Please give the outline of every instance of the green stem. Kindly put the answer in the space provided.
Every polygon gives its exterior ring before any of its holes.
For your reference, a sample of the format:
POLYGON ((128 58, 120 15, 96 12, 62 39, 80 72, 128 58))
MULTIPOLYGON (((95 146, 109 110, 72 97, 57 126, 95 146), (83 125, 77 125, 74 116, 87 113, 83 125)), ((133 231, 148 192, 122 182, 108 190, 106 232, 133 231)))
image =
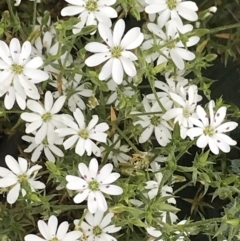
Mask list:
POLYGON ((138 113, 130 114, 129 117, 136 116, 149 115, 162 114, 162 112, 146 112, 142 113, 138 113))
POLYGON ((221 216, 220 218, 216 218, 206 219, 203 220, 190 223, 181 225, 178 225, 179 227, 182 226, 183 228, 197 226, 203 226, 201 225, 206 226, 208 224, 219 222, 222 222, 223 220, 223 219, 221 216))
POLYGON ((138 153, 142 154, 143 153, 136 148, 136 147, 125 134, 116 124, 113 124, 116 129, 118 132, 126 141, 132 148, 136 153, 138 153))
POLYGON ((235 28, 240 28, 240 23, 237 23, 233 24, 224 26, 211 29, 209 31, 210 34, 216 33, 221 31, 235 28))
POLYGON ((173 195, 175 195, 180 191, 184 189, 188 186, 189 186, 191 182, 187 182, 187 183, 183 185, 179 188, 173 192, 173 195))
POLYGON ((157 97, 157 93, 154 87, 154 80, 151 80, 150 78, 149 82, 153 93, 156 100, 164 114, 166 111, 166 110, 162 104, 158 96, 157 97))
POLYGON ((32 29, 34 32, 36 22, 36 18, 37 10, 36 12, 37 6, 37 0, 34 0, 33 13, 33 24, 32 22, 33 26, 33 29, 32 29))
POLYGON ((23 29, 22 29, 20 24, 13 11, 13 10, 10 0, 6 0, 7 2, 9 11, 12 19, 13 19, 16 26, 19 26, 18 30, 19 30, 22 35, 23 39, 27 38, 26 37, 25 33, 24 33, 23 29))

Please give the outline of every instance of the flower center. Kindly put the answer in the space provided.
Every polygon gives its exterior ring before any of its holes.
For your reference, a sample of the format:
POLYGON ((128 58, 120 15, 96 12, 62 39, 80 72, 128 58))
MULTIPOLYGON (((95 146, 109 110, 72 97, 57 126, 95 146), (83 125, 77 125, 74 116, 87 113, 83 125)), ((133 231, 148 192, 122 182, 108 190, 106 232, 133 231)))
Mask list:
POLYGON ((210 136, 210 137, 214 135, 215 133, 215 129, 210 126, 208 126, 204 129, 203 133, 206 135, 210 136))
POLYGON ((172 42, 171 38, 167 46, 170 50, 171 49, 175 48, 175 42, 172 42))
POLYGON ((27 180, 28 178, 25 174, 21 174, 23 175, 18 176, 18 180, 20 184, 21 183, 27 180))
POLYGON ((46 113, 42 115, 42 119, 44 122, 48 122, 52 117, 51 113, 49 112, 46 113))
POLYGON ((50 240, 51 241, 58 241, 60 240, 56 237, 55 237, 50 240))
POLYGON ((93 12, 95 12, 97 9, 98 8, 97 3, 95 0, 88 0, 85 7, 88 11, 93 12))
POLYGON ((190 117, 190 112, 188 108, 184 108, 183 111, 183 116, 186 118, 190 117))
POLYGON ((102 233, 102 229, 98 226, 95 226, 93 229, 93 234, 96 236, 100 235, 102 233))
POLYGON ((121 57, 123 49, 119 46, 116 46, 112 48, 111 51, 112 57, 118 58, 121 57))
POLYGON ((12 68, 13 72, 17 73, 15 74, 19 74, 23 73, 24 66, 16 64, 12 64, 12 68))
POLYGON ((42 142, 43 145, 47 146, 49 144, 46 137, 45 137, 42 142))
POLYGON ((167 0, 167 4, 169 9, 171 10, 176 8, 177 4, 176 0, 167 0))
POLYGON ((84 129, 82 130, 80 130, 78 134, 78 135, 84 139, 88 139, 89 135, 89 134, 88 130, 84 129))
POLYGON ((99 188, 99 183, 95 180, 91 181, 88 183, 88 188, 92 191, 97 191, 99 188))
POLYGON ((155 126, 158 126, 160 124, 161 120, 160 116, 153 116, 151 119, 151 124, 155 126))

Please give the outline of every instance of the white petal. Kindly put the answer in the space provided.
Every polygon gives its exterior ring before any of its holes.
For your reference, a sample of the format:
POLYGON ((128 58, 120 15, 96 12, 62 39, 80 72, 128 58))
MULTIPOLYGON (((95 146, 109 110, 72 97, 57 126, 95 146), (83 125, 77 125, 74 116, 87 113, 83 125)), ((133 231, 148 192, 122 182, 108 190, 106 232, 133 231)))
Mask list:
POLYGON ((66 150, 74 146, 76 142, 79 138, 79 136, 77 135, 73 135, 75 136, 72 136, 66 140, 63 144, 63 145, 65 149, 66 150))
POLYGON ((111 223, 111 220, 114 215, 113 213, 108 213, 102 220, 101 224, 100 222, 100 227, 103 228, 104 228, 111 223))
POLYGON ((95 213, 97 210, 97 200, 94 192, 90 192, 89 197, 88 195, 88 200, 87 204, 89 212, 91 213, 95 213))
POLYGON ((37 132, 35 136, 35 140, 36 144, 38 144, 42 143, 42 142, 47 135, 48 126, 47 123, 44 122, 40 128, 37 132))
POLYGON ((98 29, 99 33, 103 40, 107 43, 109 47, 113 47, 114 46, 113 41, 112 33, 110 28, 106 27, 104 24, 100 23, 98 25, 98 29))
POLYGON ((13 38, 10 42, 9 47, 12 58, 15 63, 18 63, 19 59, 19 56, 21 49, 20 43, 18 39, 17 38, 13 38))
POLYGON ((42 120, 40 115, 39 114, 31 113, 25 113, 27 112, 21 114, 21 119, 22 119, 27 122, 33 122, 37 121, 42 120))
POLYGON ((84 116, 82 112, 78 107, 73 113, 74 117, 78 124, 80 128, 81 129, 85 128, 85 121, 84 116))
POLYGON ((63 239, 60 240, 62 241, 75 241, 80 240, 78 239, 82 236, 82 232, 80 231, 73 231, 69 232, 65 235, 63 239))
POLYGON ((20 184, 18 183, 8 192, 7 197, 7 201, 10 205, 11 204, 15 203, 19 196, 20 188, 20 184))
POLYGON ((50 112, 51 108, 52 110, 53 102, 53 97, 51 92, 49 91, 48 90, 45 94, 44 103, 44 107, 46 112, 50 112))
POLYGON ((139 143, 144 143, 148 140, 149 140, 150 137, 153 131, 153 126, 151 125, 147 127, 142 133, 139 138, 139 143))
POLYGON ((112 68, 112 77, 115 83, 116 82, 117 84, 121 84, 123 80, 123 74, 124 74, 122 65, 120 60, 116 58, 114 58, 112 68))
POLYGON ((24 74, 29 78, 31 79, 33 83, 39 83, 48 79, 49 77, 48 73, 47 73, 44 71, 37 69, 26 69, 25 67, 24 72, 24 74))
POLYGON ((52 237, 52 236, 49 229, 47 225, 44 221, 40 220, 38 222, 38 228, 41 234, 46 240, 50 240, 52 237))
POLYGON ((199 148, 204 148, 208 145, 209 141, 210 138, 208 138, 210 137, 204 134, 202 134, 198 139, 196 143, 199 148))
POLYGON ((97 66, 101 64, 107 60, 111 57, 111 53, 107 52, 103 52, 105 53, 97 53, 89 57, 85 60, 85 64, 89 67, 92 67, 97 66))
POLYGON ((121 195, 123 193, 123 189, 121 187, 114 185, 101 185, 100 188, 101 191, 107 194, 114 195, 121 195))
POLYGON ((24 239, 26 241, 34 241, 32 240, 37 241, 46 241, 46 239, 43 239, 36 235, 30 234, 29 234, 25 236, 24 239))
POLYGON ((110 78, 112 74, 112 69, 113 61, 114 59, 112 58, 108 60, 103 66, 100 73, 99 74, 99 79, 102 80, 106 80, 110 78))
POLYGON ((92 178, 96 179, 97 171, 98 173, 98 163, 96 159, 94 158, 92 158, 89 165, 89 171, 92 178))
POLYGON ((97 206, 99 211, 103 212, 107 211, 107 207, 108 208, 106 200, 102 193, 100 191, 96 191, 95 196, 96 194, 97 206))
POLYGON ((214 138, 209 137, 209 139, 208 143, 211 151, 216 155, 220 154, 219 153, 219 150, 216 140, 212 139, 214 138))
POLYGON ((84 7, 73 5, 75 6, 68 6, 62 9, 61 11, 61 15, 64 16, 73 16, 80 13, 86 9, 84 7))
POLYGON ((235 129, 238 125, 238 123, 234 122, 227 122, 221 125, 216 128, 216 131, 224 133, 227 132, 229 132, 235 129))
POLYGON ((101 43, 95 42, 90 42, 92 43, 87 43, 89 44, 85 45, 85 49, 90 52, 94 53, 98 53, 102 52, 103 53, 108 52, 110 51, 109 47, 101 43))
POLYGON ((97 181, 100 182, 104 180, 105 178, 109 177, 110 173, 112 172, 113 166, 113 165, 109 163, 105 165, 104 165, 98 173, 97 177, 97 181))
POLYGON ((83 190, 81 193, 79 193, 75 196, 73 200, 75 204, 76 202, 77 204, 82 202, 87 199, 88 195, 89 197, 90 190, 88 189, 83 190))
POLYGON ((64 96, 60 96, 55 102, 51 110, 51 113, 54 114, 58 113, 62 108, 65 102, 66 98, 66 96, 62 95, 64 96))
POLYGON ((121 18, 120 21, 119 19, 115 25, 113 33, 113 42, 115 46, 118 46, 119 45, 121 40, 124 33, 125 27, 125 23, 121 18))
POLYGON ((179 55, 177 51, 175 50, 177 49, 172 49, 171 51, 170 49, 170 54, 171 58, 174 63, 178 68, 178 69, 183 70, 185 66, 184 67, 184 62, 181 55, 179 55))
POLYGON ((22 174, 19 164, 12 156, 8 155, 5 158, 5 160, 6 164, 11 171, 17 175, 21 175, 22 174))
POLYGON ((121 62, 124 70, 127 75, 131 77, 137 76, 135 75, 137 74, 136 69, 132 61, 123 57, 120 57, 121 62))
POLYGON ((15 92, 14 88, 12 88, 10 87, 6 93, 4 100, 4 105, 8 111, 9 110, 12 109, 13 106, 15 102, 15 92))
MULTIPOLYGON (((67 221, 62 222, 59 226, 57 231, 57 235, 56 235, 59 240, 63 240, 61 239, 65 238, 66 235, 69 227, 69 225, 67 221)), ((73 238, 72 240, 74 240, 73 238)))
POLYGON ((40 68, 43 64, 43 61, 41 57, 36 57, 32 59, 25 65, 25 68, 34 69, 40 68))
POLYGON ((199 136, 203 134, 203 129, 201 128, 195 127, 193 128, 192 128, 187 131, 187 136, 188 136, 192 139, 197 136, 199 136))
POLYGON ((45 111, 42 105, 36 101, 32 100, 28 100, 27 103, 28 110, 29 108, 32 112, 36 112, 40 114, 41 115, 42 115, 46 112, 45 111))

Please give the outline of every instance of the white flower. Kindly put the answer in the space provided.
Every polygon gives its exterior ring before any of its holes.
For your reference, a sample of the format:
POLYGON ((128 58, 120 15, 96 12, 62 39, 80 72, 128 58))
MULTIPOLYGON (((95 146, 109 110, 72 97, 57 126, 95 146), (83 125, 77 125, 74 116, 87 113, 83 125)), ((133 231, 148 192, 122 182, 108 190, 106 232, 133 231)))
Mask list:
POLYGON ((86 237, 86 241, 118 241, 112 236, 108 234, 111 234, 117 232, 121 229, 121 227, 117 227, 114 225, 109 225, 114 215, 113 213, 108 213, 104 218, 104 213, 100 211, 98 211, 94 214, 89 213, 88 211, 85 217, 86 222, 78 220, 74 220, 74 223, 77 228, 80 226, 81 230, 82 230, 86 237))
MULTIPOLYGON (((53 133, 54 137, 52 145, 47 142, 47 138, 43 138, 45 139, 39 144, 36 144, 35 140, 35 136, 28 136, 26 135, 22 136, 22 139, 31 144, 27 147, 29 148, 24 149, 24 152, 28 153, 32 153, 31 160, 32 162, 36 162, 39 158, 42 152, 44 151, 44 153, 48 161, 53 162, 55 162, 55 158, 53 154, 54 154, 59 157, 63 157, 65 155, 64 154, 60 148, 55 145, 62 145, 63 143, 63 138, 58 137, 58 136, 55 132, 53 133)), ((34 135, 36 135, 36 132, 33 132, 34 135)))
POLYGON ((188 128, 192 128, 193 126, 192 118, 194 118, 198 119, 196 112, 196 108, 198 100, 197 87, 198 86, 192 85, 188 86, 185 90, 182 88, 183 95, 181 96, 174 93, 170 93, 171 98, 174 102, 175 107, 174 107, 166 112, 162 117, 163 119, 167 120, 174 119, 174 124, 178 122, 181 129, 181 136, 183 139, 186 137, 186 133, 188 128))
POLYGON ((171 187, 167 185, 163 185, 159 191, 159 185, 161 185, 162 180, 163 176, 161 172, 160 171, 160 165, 155 161, 150 164, 151 168, 151 171, 156 172, 154 175, 156 179, 156 181, 154 180, 147 181, 146 184, 145 189, 149 190, 150 188, 150 191, 148 191, 148 196, 151 200, 152 199, 158 195, 158 194, 160 190, 160 196, 163 197, 167 196, 171 197, 166 201, 169 203, 176 204, 176 202, 175 198, 172 198, 171 195, 173 191, 172 187, 171 187))
MULTIPOLYGON (((75 74, 74 78, 71 80, 67 80, 64 78, 61 79, 62 83, 61 84, 61 89, 56 91, 57 92, 53 92, 53 95, 55 98, 58 97, 62 94, 68 97, 68 107, 71 112, 75 111, 77 107, 83 110, 86 109, 86 105, 82 99, 82 97, 88 97, 92 96, 93 92, 92 90, 86 88, 86 85, 90 83, 81 83, 82 75, 78 74, 75 74)), ((49 84, 51 85, 57 88, 58 88, 59 82, 58 84, 58 80, 57 80, 49 84)))
POLYGON ((107 137, 107 133, 103 133, 109 129, 108 123, 103 123, 97 124, 99 119, 98 115, 93 115, 91 120, 87 127, 86 125, 84 116, 81 110, 78 107, 73 113, 76 123, 68 117, 63 116, 63 123, 69 128, 61 128, 56 130, 60 137, 70 136, 63 144, 66 150, 74 146, 77 141, 77 143, 75 148, 75 152, 82 157, 86 151, 89 157, 92 153, 97 156, 101 156, 101 152, 99 148, 92 140, 100 142, 106 143, 107 137))
POLYGON ((108 89, 113 92, 112 93, 109 97, 106 102, 106 104, 112 104, 114 101, 115 103, 115 107, 117 107, 119 103, 118 95, 118 91, 120 91, 127 97, 132 97, 136 92, 133 88, 134 83, 133 82, 133 78, 129 77, 128 76, 127 80, 123 80, 122 85, 123 86, 119 86, 113 79, 110 79, 107 83, 108 89))
POLYGON ((94 157, 89 164, 89 169, 83 162, 78 165, 79 174, 80 172, 81 177, 78 177, 70 175, 66 175, 67 185, 67 189, 72 190, 76 190, 78 193, 73 200, 76 203, 80 203, 87 199, 88 201, 87 203, 88 209, 91 213, 95 213, 98 210, 103 212, 107 211, 108 207, 107 203, 104 196, 101 192, 111 195, 119 195, 123 193, 123 189, 118 186, 110 184, 114 182, 120 177, 120 174, 114 172, 112 173, 113 168, 113 164, 105 164, 99 171, 99 166, 97 161, 94 157))
MULTIPOLYGON (((58 42, 54 43, 53 41, 54 39, 54 35, 49 31, 48 31, 44 33, 43 38, 42 40, 41 37, 38 37, 35 42, 35 47, 32 47, 32 51, 31 54, 33 57, 38 56, 40 56, 45 62, 47 58, 57 55, 60 47, 62 45, 58 42)), ((60 70, 55 68, 50 64, 60 65, 59 64, 60 62, 63 66, 64 63, 67 68, 72 62, 72 56, 65 51, 59 58, 54 61, 50 61, 52 63, 45 66, 44 67, 44 71, 49 73, 51 77, 53 73, 57 74, 60 73, 60 70)))
POLYGON ((132 62, 138 59, 136 55, 129 51, 136 48, 141 45, 144 37, 142 33, 141 34, 141 29, 137 27, 133 28, 126 33, 124 37, 123 36, 125 28, 125 22, 121 19, 117 21, 114 27, 113 33, 108 27, 100 23, 98 26, 98 30, 100 35, 107 45, 97 42, 88 43, 85 47, 86 50, 95 54, 89 57, 85 60, 85 64, 90 67, 98 66, 104 62, 107 61, 103 66, 100 72, 99 77, 100 80, 106 80, 112 77, 114 81, 118 84, 122 83, 123 79, 124 71, 128 76, 133 77, 137 74, 136 69, 132 62))
MULTIPOLYGON (((136 7, 136 9, 140 12, 141 12, 145 11, 145 7, 148 5, 145 0, 137 0, 136 7)), ((149 19, 152 23, 155 19, 156 17, 156 14, 154 13, 152 14, 148 14, 149 18, 149 19)))
MULTIPOLYGON (((139 124, 144 128, 145 128, 139 138, 139 142, 142 143, 148 141, 154 130, 154 133, 158 143, 162 146, 166 146, 170 141, 171 137, 171 131, 172 129, 166 121, 162 119, 162 111, 158 103, 156 101, 151 108, 150 104, 146 98, 144 98, 142 102, 146 113, 146 115, 139 115, 138 118, 141 119, 133 123, 135 125, 139 124), (158 113, 154 114, 151 114, 151 112, 159 112, 159 115, 158 113)), ((134 112, 134 114, 140 113, 138 112, 134 112)))
POLYGON ((80 231, 72 231, 68 232, 69 224, 67 221, 62 222, 58 228, 58 220, 56 216, 52 215, 49 219, 47 223, 41 220, 38 221, 38 228, 43 238, 41 238, 37 235, 31 234, 26 235, 24 238, 25 241, 78 241, 78 239, 82 236, 82 232, 80 231))
POLYGON ((53 144, 54 142, 55 135, 54 130, 56 128, 62 127, 64 126, 62 122, 62 116, 58 114, 57 114, 62 108, 64 104, 66 97, 64 96, 59 97, 55 102, 54 104, 53 101, 53 97, 50 91, 47 91, 45 95, 44 103, 44 107, 38 102, 37 101, 29 100, 27 101, 27 105, 28 109, 32 111, 34 113, 29 113, 25 112, 21 114, 21 117, 24 121, 32 123, 26 127, 26 132, 27 134, 32 133, 32 132, 37 130, 37 132, 35 136, 35 143, 38 144, 42 143, 42 142, 46 136, 47 137, 47 141, 49 144, 53 144))
POLYGON ((35 84, 47 80, 49 77, 47 73, 38 69, 42 66, 43 62, 41 57, 36 57, 30 60, 30 56, 32 47, 29 41, 24 42, 21 48, 19 40, 15 38, 13 38, 10 43, 9 48, 4 41, 0 41, 0 69, 1 73, 0 86, 0 96, 3 96, 5 94, 4 104, 7 110, 13 107, 16 99, 18 105, 22 109, 26 109, 26 98, 27 96, 33 99, 39 99, 40 97, 38 90, 35 84))
POLYGON ((35 30, 44 31, 48 31, 54 36, 56 36, 56 31, 55 27, 57 23, 51 23, 51 16, 49 12, 47 11, 45 11, 43 16, 40 16, 36 18, 37 22, 35 25, 34 30, 37 31, 35 30), (46 15, 48 18, 46 24, 44 21, 43 23, 43 18, 46 21, 46 15))
POLYGON ((160 1, 152 0, 145 0, 148 5, 148 6, 145 7, 145 11, 149 14, 159 13, 159 17, 158 18, 159 26, 162 27, 166 24, 169 19, 177 19, 178 22, 182 24, 182 22, 181 17, 187 20, 192 21, 196 21, 198 18, 196 11, 198 11, 198 7, 197 7, 196 3, 192 2, 193 1, 173 0, 158 0, 160 1))
POLYGON ((104 25, 109 28, 112 26, 111 18, 116 18, 118 15, 115 9, 111 7, 109 7, 116 3, 116 0, 64 0, 67 2, 72 5, 66 7, 62 9, 61 14, 63 16, 73 16, 79 14, 81 14, 77 17, 80 19, 79 23, 73 26, 73 33, 75 34, 79 33, 84 26, 95 25, 97 25, 98 22, 103 24, 104 25))
POLYGON ((192 119, 193 124, 197 127, 192 128, 187 131, 187 135, 192 139, 195 137, 199 136, 196 143, 199 148, 204 148, 208 145, 211 151, 215 154, 219 154, 219 149, 227 154, 230 150, 230 146, 238 144, 238 143, 224 133, 229 132, 235 129, 238 125, 237 123, 232 121, 223 123, 226 113, 227 108, 223 106, 218 109, 215 114, 213 109, 215 105, 214 101, 210 101, 208 106, 209 112, 209 117, 202 107, 198 105, 196 109, 197 114, 200 120, 192 119))
MULTIPOLYGON (((161 236, 162 236, 162 232, 154 227, 150 227, 146 228, 146 229, 148 233, 149 234, 153 237, 158 238, 161 236)), ((174 234, 179 237, 177 238, 178 239, 173 239, 176 241, 183 241, 185 240, 185 236, 188 234, 185 232, 183 233, 186 235, 182 236, 179 236, 181 237, 178 236, 181 233, 179 231, 175 231, 174 234)), ((187 221, 188 220, 184 220, 180 221, 177 225, 182 225, 186 223, 187 221)), ((165 241, 165 239, 159 238, 161 239, 157 239, 159 241, 165 241)), ((149 239, 151 240, 151 241, 156 239, 149 239)))
POLYGON ((8 155, 5 158, 6 165, 7 165, 9 169, 2 167, 0 167, 0 188, 8 188, 9 190, 7 196, 7 201, 10 205, 11 204, 15 203, 19 196, 20 190, 23 196, 27 195, 26 194, 26 190, 24 189, 24 185, 28 184, 31 189, 32 192, 35 192, 36 189, 43 189, 45 188, 45 184, 39 181, 35 181, 38 171, 43 167, 39 165, 35 165, 28 169, 28 165, 27 160, 26 160, 20 157, 18 159, 18 163, 12 156, 8 155))
MULTIPOLYGON (((21 0, 15 0, 16 4, 15 2, 14 6, 19 6, 21 2, 21 0)), ((37 1, 37 3, 40 3, 42 1, 40 0, 29 0, 32 1, 37 1)))
MULTIPOLYGON (((188 84, 188 80, 184 78, 179 78, 177 75, 176 77, 178 81, 176 81, 175 77, 169 74, 171 73, 166 73, 165 77, 166 79, 166 83, 162 81, 156 80, 154 83, 154 87, 163 91, 159 92, 157 92, 157 95, 160 100, 164 103, 169 105, 169 108, 173 106, 174 102, 172 98, 171 97, 170 93, 180 94, 182 90, 182 87, 184 87, 188 84)), ((146 98, 150 100, 156 100, 155 96, 153 93, 147 95, 146 98)))
POLYGON ((131 157, 125 153, 129 152, 130 148, 126 145, 121 145, 121 139, 120 139, 118 134, 115 134, 112 141, 108 139, 107 142, 107 144, 111 151, 109 152, 108 153, 108 148, 101 147, 100 149, 103 155, 107 155, 107 159, 113 162, 113 163, 115 167, 119 167, 119 163, 127 163, 127 162, 131 157))
POLYGON ((149 39, 143 43, 142 48, 145 50, 152 48, 155 42, 158 45, 161 51, 160 53, 155 51, 154 53, 147 58, 147 62, 153 61, 157 59, 157 65, 164 63, 171 59, 174 63, 180 70, 184 70, 184 60, 190 61, 195 59, 195 54, 189 51, 186 47, 191 47, 198 43, 200 39, 198 36, 192 36, 184 43, 178 40, 179 36, 179 31, 182 35, 193 30, 193 26, 189 24, 183 26, 179 26, 174 19, 168 22, 165 27, 166 29, 165 33, 157 24, 152 23, 148 23, 147 27, 155 36, 156 34, 156 39, 149 39), (162 44, 166 47, 161 47, 162 44))

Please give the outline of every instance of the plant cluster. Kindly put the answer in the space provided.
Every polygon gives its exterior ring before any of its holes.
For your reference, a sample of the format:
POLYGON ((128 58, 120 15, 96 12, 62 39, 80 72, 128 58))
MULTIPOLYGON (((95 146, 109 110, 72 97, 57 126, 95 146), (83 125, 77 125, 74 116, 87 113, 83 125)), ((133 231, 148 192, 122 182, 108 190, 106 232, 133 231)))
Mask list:
POLYGON ((216 100, 212 100, 210 88, 213 81, 202 76, 202 70, 210 66, 217 57, 214 46, 208 51, 209 36, 223 30, 234 29, 240 25, 234 24, 208 29, 206 24, 217 9, 214 5, 200 10, 195 2, 180 0, 65 0, 57 17, 45 9, 46 0, 7 0, 7 8, 2 13, 0 23, 0 84, 1 131, 10 136, 20 133, 22 141, 18 144, 19 156, 5 155, 5 166, 0 166, 0 240, 17 241, 104 241, 142 240, 177 241, 191 240, 191 235, 202 233, 219 241, 239 240, 240 227, 239 209, 240 177, 239 160, 232 160, 232 170, 227 154, 238 144, 230 134, 238 127, 239 109, 228 104, 220 97, 216 100), (200 184, 199 196, 189 201, 192 205, 191 212, 199 213, 199 221, 186 216, 181 220, 178 216, 178 203, 182 189, 200 184), (202 211, 204 206, 213 206, 216 198, 227 201, 220 217, 206 219, 202 211), (211 188, 212 205, 202 201, 211 188), (181 165, 181 160, 187 156, 192 160, 188 166, 181 165), (27 9, 27 17, 21 10, 21 5, 27 9), (197 150, 192 152, 192 146, 197 150))

